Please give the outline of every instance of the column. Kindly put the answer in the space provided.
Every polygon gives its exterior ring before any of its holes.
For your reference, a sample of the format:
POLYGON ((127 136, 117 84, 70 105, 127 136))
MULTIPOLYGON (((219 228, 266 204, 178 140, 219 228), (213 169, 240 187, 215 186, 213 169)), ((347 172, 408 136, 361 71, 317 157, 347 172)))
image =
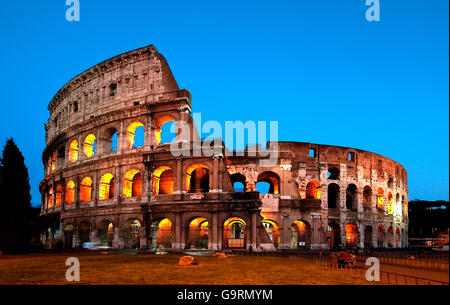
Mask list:
POLYGON ((212 183, 210 192, 217 192, 218 190, 218 173, 219 169, 218 162, 219 164, 217 155, 212 157, 213 161, 213 176, 212 183))
POLYGON ((210 247, 209 245, 210 250, 217 250, 218 248, 217 242, 218 238, 218 225, 219 227, 218 220, 218 214, 215 212, 213 212, 211 217, 212 221, 210 225, 210 227, 212 232, 210 236, 211 236, 210 247))
POLYGON ((175 181, 176 179, 175 189, 174 193, 177 194, 183 193, 183 160, 180 158, 176 160, 176 174, 175 181))
POLYGON ((257 231, 257 211, 253 211, 251 215, 251 244, 250 246, 252 247, 253 251, 257 250, 256 244, 257 238, 256 239, 257 231))
POLYGON ((176 213, 175 216, 175 238, 173 244, 173 248, 176 249, 182 249, 181 244, 181 231, 182 227, 181 220, 181 213, 176 213))

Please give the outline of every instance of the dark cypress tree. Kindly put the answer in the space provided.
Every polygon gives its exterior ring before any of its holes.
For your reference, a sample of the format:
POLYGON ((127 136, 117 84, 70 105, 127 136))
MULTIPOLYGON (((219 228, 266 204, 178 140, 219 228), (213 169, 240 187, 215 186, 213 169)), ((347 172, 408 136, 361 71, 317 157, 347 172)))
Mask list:
POLYGON ((24 253, 30 249, 30 216, 31 212, 30 199, 31 201, 28 170, 25 165, 24 158, 22 154, 12 138, 7 140, 0 161, 0 250, 5 253, 24 253))

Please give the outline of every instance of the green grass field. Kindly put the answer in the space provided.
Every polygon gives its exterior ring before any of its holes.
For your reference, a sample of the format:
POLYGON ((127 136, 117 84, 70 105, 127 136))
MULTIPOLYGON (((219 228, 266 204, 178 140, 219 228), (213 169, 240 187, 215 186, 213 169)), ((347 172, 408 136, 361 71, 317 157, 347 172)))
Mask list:
POLYGON ((67 282, 65 277, 66 271, 69 267, 65 265, 66 259, 71 256, 77 257, 80 261, 80 284, 112 284, 133 285, 176 284, 257 285, 336 285, 371 284, 363 278, 341 271, 315 265, 307 261, 303 261, 282 257, 235 256, 224 258, 220 258, 209 256, 195 256, 196 265, 183 267, 177 265, 180 255, 113 254, 75 253, 73 254, 39 254, 15 256, 0 256, 0 284, 49 284, 60 285, 71 284, 75 282, 67 282))

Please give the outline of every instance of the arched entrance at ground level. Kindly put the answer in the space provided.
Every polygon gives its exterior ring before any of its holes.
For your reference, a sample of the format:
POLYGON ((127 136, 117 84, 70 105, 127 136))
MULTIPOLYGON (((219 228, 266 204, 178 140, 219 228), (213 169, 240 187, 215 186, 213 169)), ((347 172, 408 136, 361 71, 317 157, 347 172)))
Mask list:
POLYGON ((387 245, 392 248, 393 247, 394 239, 393 232, 394 232, 392 227, 391 225, 388 229, 387 245))
POLYGON ((64 230, 64 248, 69 249, 73 248, 73 234, 74 228, 72 224, 67 224, 69 225, 65 225, 64 230))
POLYGON ((189 222, 186 232, 186 241, 185 245, 186 249, 208 249, 208 222, 206 218, 198 217, 189 222))
POLYGON ((400 229, 398 228, 396 228, 396 242, 395 246, 396 248, 400 248, 401 246, 401 236, 400 229))
POLYGON ((331 224, 330 222, 327 228, 327 239, 328 245, 330 249, 339 249, 340 247, 341 242, 340 233, 340 227, 337 223, 333 222, 331 224))
POLYGON ((107 220, 103 220, 100 224, 97 231, 98 242, 103 245, 107 246, 112 247, 113 242, 114 238, 114 228, 113 224, 109 221, 107 220))
POLYGON ((357 226, 353 223, 348 223, 345 228, 346 238, 346 247, 349 248, 356 248, 358 245, 358 230, 357 226))
POLYGON ((135 219, 128 219, 130 220, 126 221, 122 228, 122 237, 124 244, 124 248, 131 249, 139 249, 140 245, 140 238, 141 224, 139 220, 135 219))
POLYGON ((309 250, 311 246, 311 229, 309 223, 308 223, 304 221, 294 221, 290 228, 290 248, 292 249, 305 250, 309 250))
POLYGON ((383 226, 381 225, 379 225, 377 231, 377 247, 380 248, 384 247, 385 234, 385 230, 383 226))
POLYGON ((371 226, 366 226, 364 232, 364 248, 369 249, 373 247, 373 230, 371 226))
POLYGON ((78 229, 80 241, 80 245, 83 246, 83 243, 90 242, 90 232, 91 228, 90 223, 86 222, 81 222, 78 229))
POLYGON ((164 248, 168 249, 172 248, 172 222, 167 218, 160 218, 153 221, 151 225, 151 248, 154 249, 164 249, 164 248))
POLYGON ((238 217, 232 217, 227 219, 224 223, 223 236, 223 248, 246 248, 246 222, 242 219, 238 217))
POLYGON ((279 228, 276 222, 275 222, 271 220, 264 219, 262 222, 263 225, 266 230, 266 231, 269 236, 269 237, 273 244, 276 249, 279 248, 280 242, 279 228))

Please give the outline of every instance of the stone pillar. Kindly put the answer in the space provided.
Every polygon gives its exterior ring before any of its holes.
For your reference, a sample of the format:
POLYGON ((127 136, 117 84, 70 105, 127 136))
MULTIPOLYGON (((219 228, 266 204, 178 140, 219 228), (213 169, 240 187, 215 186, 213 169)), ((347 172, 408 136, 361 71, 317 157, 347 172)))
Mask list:
POLYGON ((251 246, 253 250, 257 250, 257 228, 257 212, 260 212, 258 211, 253 211, 251 214, 251 241, 250 246, 251 246))
POLYGON ((92 189, 93 195, 94 206, 97 207, 99 198, 99 180, 100 180, 98 171, 95 171, 93 177, 92 189))
POLYGON ((114 198, 116 203, 119 204, 121 203, 123 189, 122 191, 123 180, 122 182, 121 166, 120 165, 115 167, 115 180, 114 178, 115 184, 115 189, 114 198))
POLYGON ((218 190, 218 178, 219 164, 218 166, 219 161, 217 156, 214 156, 212 157, 213 161, 213 167, 212 172, 213 170, 212 177, 212 183, 211 187, 210 192, 217 192, 218 190))
POLYGON ((365 239, 365 226, 362 224, 357 224, 359 236, 359 242, 358 246, 360 249, 364 249, 365 239))
POLYGON ((173 245, 172 247, 175 249, 182 249, 185 248, 180 245, 182 245, 181 238, 182 224, 181 217, 181 213, 176 213, 175 216, 175 233, 173 245))
POLYGON ((176 165, 175 182, 175 189, 174 193, 177 194, 183 193, 183 160, 180 158, 179 157, 176 161, 176 165))
POLYGON ((281 239, 281 245, 282 249, 289 249, 290 247, 290 219, 288 214, 283 214, 283 225, 281 239))
POLYGON ((218 249, 218 243, 217 245, 218 237, 218 231, 219 233, 218 226, 219 228, 218 219, 218 214, 215 212, 213 212, 212 215, 212 221, 210 225, 211 231, 211 238, 209 248, 210 250, 214 250, 214 251, 218 249))

